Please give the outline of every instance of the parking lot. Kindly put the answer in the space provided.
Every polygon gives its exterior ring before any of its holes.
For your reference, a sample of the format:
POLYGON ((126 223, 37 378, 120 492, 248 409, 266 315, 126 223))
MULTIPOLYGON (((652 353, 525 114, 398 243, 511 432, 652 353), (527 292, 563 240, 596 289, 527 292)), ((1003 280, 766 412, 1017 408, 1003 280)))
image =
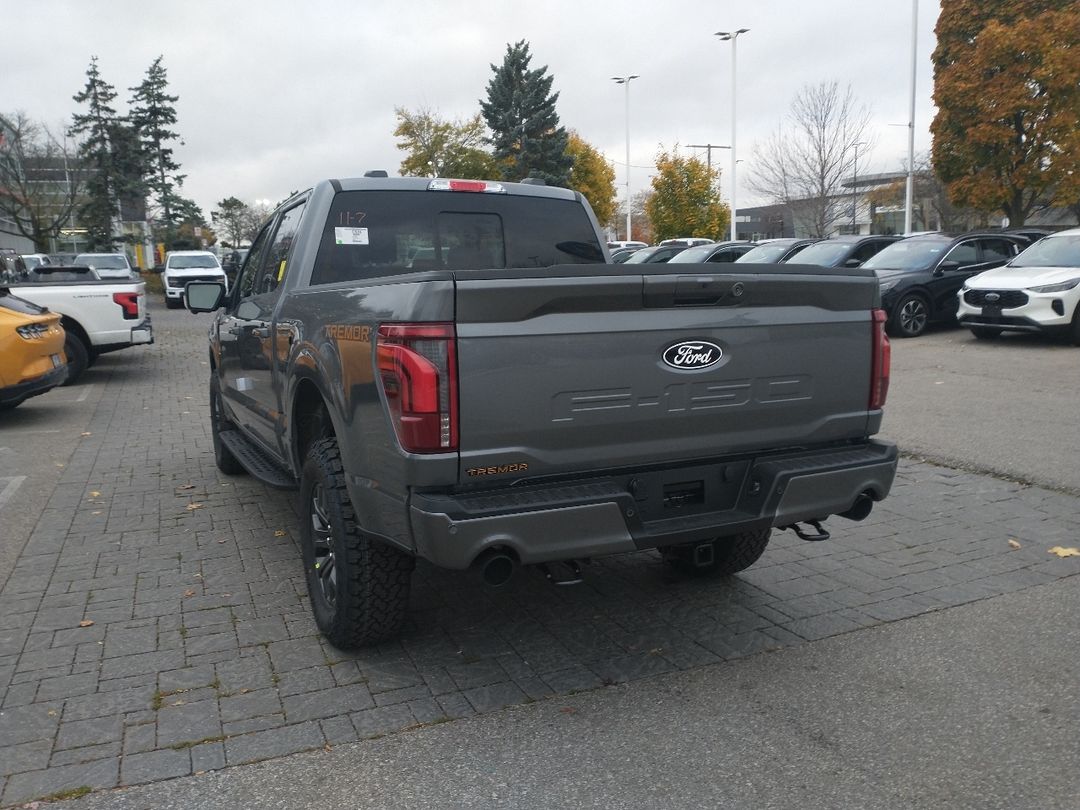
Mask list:
POLYGON ((464 576, 418 567, 410 620, 400 641, 357 653, 342 653, 321 640, 310 617, 299 557, 291 495, 217 472, 211 451, 206 404, 206 317, 154 308, 155 345, 104 356, 78 387, 53 390, 0 420, 0 519, 5 527, 0 562, 0 804, 7 805, 73 790, 139 784, 365 739, 522 704, 787 648, 1032 587, 1080 573, 1080 558, 1048 554, 1053 546, 1075 546, 1080 535, 1080 430, 1073 413, 1080 398, 1079 349, 1025 337, 983 344, 962 330, 937 330, 918 340, 894 341, 892 384, 884 431, 906 451, 893 492, 862 524, 833 518, 830 542, 807 543, 780 532, 756 566, 731 579, 703 580, 675 576, 654 553, 596 560, 579 586, 556 589, 528 570, 505 589, 491 590, 464 576))

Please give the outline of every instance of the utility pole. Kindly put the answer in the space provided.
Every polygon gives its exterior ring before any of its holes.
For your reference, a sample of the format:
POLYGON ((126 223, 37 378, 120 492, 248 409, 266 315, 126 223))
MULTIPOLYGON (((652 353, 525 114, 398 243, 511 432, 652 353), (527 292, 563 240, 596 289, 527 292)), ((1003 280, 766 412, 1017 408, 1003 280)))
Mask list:
POLYGON ((716 145, 709 143, 707 144, 687 144, 688 148, 702 148, 707 150, 707 168, 711 174, 711 149, 730 149, 731 147, 727 145, 716 145))

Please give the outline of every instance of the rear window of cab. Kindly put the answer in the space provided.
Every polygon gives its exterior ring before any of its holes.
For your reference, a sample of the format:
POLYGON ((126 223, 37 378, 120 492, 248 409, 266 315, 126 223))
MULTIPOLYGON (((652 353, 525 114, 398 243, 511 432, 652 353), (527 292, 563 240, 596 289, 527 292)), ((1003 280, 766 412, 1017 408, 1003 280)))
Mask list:
POLYGON ((545 267, 560 264, 604 262, 604 255, 585 207, 575 201, 492 193, 421 191, 357 191, 337 193, 324 227, 311 283, 317 285, 429 270, 474 270, 545 267))

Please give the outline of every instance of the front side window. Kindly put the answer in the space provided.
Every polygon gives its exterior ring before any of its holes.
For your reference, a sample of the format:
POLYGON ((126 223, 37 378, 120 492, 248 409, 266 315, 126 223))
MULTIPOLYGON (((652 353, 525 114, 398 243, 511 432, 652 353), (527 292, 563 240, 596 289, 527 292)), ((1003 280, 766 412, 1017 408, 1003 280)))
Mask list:
POLYGON ((956 246, 945 256, 945 261, 953 261, 958 263, 962 267, 977 263, 979 260, 977 247, 975 242, 966 242, 956 246))
POLYGON ((243 266, 237 286, 239 299, 250 297, 256 293, 256 278, 260 271, 269 238, 270 227, 273 222, 267 222, 253 243, 243 266))
POLYGON ((263 294, 277 290, 285 276, 290 253, 305 205, 301 204, 286 211, 282 214, 273 238, 269 244, 267 259, 257 271, 253 289, 255 294, 263 294))
POLYGON ((1001 239, 987 239, 982 241, 983 262, 1006 262, 1016 254, 1016 249, 1013 243, 1007 240, 1001 239))

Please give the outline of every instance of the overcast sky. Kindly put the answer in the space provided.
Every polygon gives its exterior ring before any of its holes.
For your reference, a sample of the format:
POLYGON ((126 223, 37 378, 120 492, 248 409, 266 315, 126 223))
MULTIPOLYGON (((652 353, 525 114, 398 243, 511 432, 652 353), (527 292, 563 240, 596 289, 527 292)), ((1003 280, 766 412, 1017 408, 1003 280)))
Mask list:
MULTIPOLYGON (((393 137, 395 107, 432 109, 448 119, 476 114, 494 63, 501 64, 508 42, 529 41, 535 68, 546 65, 554 78, 560 119, 615 162, 618 184, 624 183, 625 139, 624 91, 610 77, 639 73, 630 90, 631 185, 634 192, 648 184, 658 147, 730 143, 731 44, 714 37, 714 31, 749 28, 737 45, 739 206, 753 201, 741 180, 754 171, 754 148, 774 131, 803 85, 836 80, 870 108, 875 149, 865 160, 866 171, 899 171, 906 157, 910 78, 912 3, 901 0, 759 0, 752 2, 536 0, 532 2, 484 0, 264 0, 260 2, 125 0, 4 0, 4 58, 0 73, 0 112, 22 111, 53 126, 69 122, 92 55, 98 56, 101 76, 117 88, 120 112, 154 58, 163 54, 184 143, 175 149, 187 177, 183 189, 207 214, 225 197, 276 201, 323 178, 353 176, 381 167, 396 175, 402 156, 393 137)), ((933 34, 939 0, 918 0, 915 152, 930 146, 933 34)), ((712 152, 725 171, 730 161, 727 151, 712 152)))

